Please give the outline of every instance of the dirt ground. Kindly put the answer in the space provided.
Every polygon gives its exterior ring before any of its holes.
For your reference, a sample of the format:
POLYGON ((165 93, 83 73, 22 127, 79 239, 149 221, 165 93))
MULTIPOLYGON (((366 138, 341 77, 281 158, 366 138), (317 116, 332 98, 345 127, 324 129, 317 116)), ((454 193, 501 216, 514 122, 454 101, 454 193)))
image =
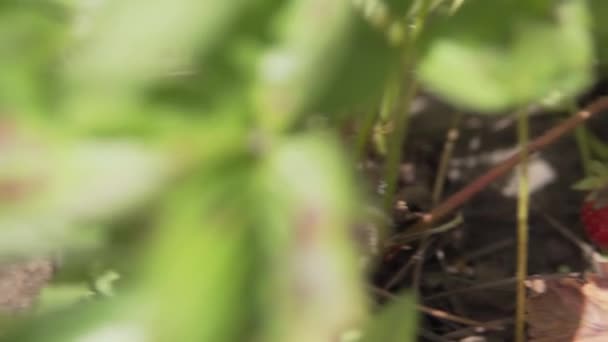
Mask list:
MULTIPOLYGON (((463 223, 452 229, 433 235, 425 241, 419 239, 404 245, 402 249, 384 254, 373 275, 373 283, 381 302, 405 288, 417 292, 424 308, 421 323, 420 341, 511 341, 515 306, 516 216, 516 178, 513 172, 474 197, 461 208, 463 223), (452 319, 442 318, 426 309, 438 309, 453 315, 452 319), (485 329, 476 327, 475 322, 482 322, 487 325, 485 329), (406 276, 397 281, 396 276, 400 271, 406 276)), ((398 197, 405 200, 410 211, 426 212, 432 208, 431 194, 447 132, 450 128, 457 127, 459 133, 447 175, 443 198, 464 187, 481 174, 514 151, 517 137, 515 116, 509 114, 501 116, 486 116, 463 112, 458 124, 454 126, 456 111, 427 97, 422 97, 418 100, 421 113, 413 118, 406 144, 398 197)), ((575 272, 584 272, 588 266, 581 249, 563 234, 565 230, 584 240, 578 212, 584 193, 572 190, 572 185, 584 176, 575 137, 571 134, 531 157, 529 171, 532 191, 529 224, 529 274, 549 277, 575 272)), ((566 117, 568 113, 538 112, 530 117, 531 138, 537 137, 566 117)), ((586 124, 597 137, 605 140, 608 136, 608 112, 597 116, 586 124)), ((601 83, 581 99, 581 106, 601 94, 608 94, 608 85, 601 83)), ((393 218, 395 232, 407 230, 416 220, 398 215, 393 218)), ((457 212, 446 220, 454 219, 457 212)))

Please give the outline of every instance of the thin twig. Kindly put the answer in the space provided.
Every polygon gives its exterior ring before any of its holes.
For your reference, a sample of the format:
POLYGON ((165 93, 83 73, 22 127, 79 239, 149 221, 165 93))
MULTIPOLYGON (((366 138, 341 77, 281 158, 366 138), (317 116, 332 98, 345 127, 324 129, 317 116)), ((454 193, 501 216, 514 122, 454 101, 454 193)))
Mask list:
POLYGON ((414 266, 414 270, 412 274, 412 287, 417 294, 419 293, 420 283, 422 273, 422 269, 424 264, 426 253, 430 245, 432 245, 435 239, 431 237, 426 237, 423 241, 417 253, 419 257, 418 257, 414 266))
MULTIPOLYGON (((455 209, 461 206, 472 197, 485 188, 492 182, 508 173, 514 167, 520 162, 522 156, 518 153, 515 154, 494 167, 461 190, 450 197, 437 207, 423 217, 422 222, 411 228, 409 232, 416 231, 422 231, 428 229, 430 223, 434 222, 444 217, 455 209)), ((601 97, 585 108, 546 132, 531 142, 527 147, 528 155, 536 152, 550 145, 588 119, 601 112, 608 110, 608 97, 601 97)))
POLYGON ((419 329, 418 334, 426 339, 430 341, 437 342, 452 342, 453 340, 448 339, 444 337, 438 335, 430 331, 422 329, 419 329))
MULTIPOLYGON (((455 339, 462 338, 468 336, 472 334, 479 334, 487 331, 482 327, 464 327, 466 328, 459 329, 443 335, 442 337, 449 339, 455 339)), ((506 318, 502 319, 494 320, 486 322, 487 325, 493 325, 491 326, 501 327, 501 330, 504 330, 504 326, 513 323, 513 318, 506 318)))
POLYGON ((532 208, 538 210, 543 218, 548 222, 550 226, 556 230, 568 240, 570 241, 579 248, 587 260, 591 262, 594 249, 591 245, 586 243, 575 235, 571 231, 552 216, 543 211, 544 210, 537 209, 535 205, 532 205, 532 208))
MULTIPOLYGON (((458 215, 455 219, 440 226, 432 229, 426 232, 415 234, 411 234, 400 236, 399 240, 390 239, 388 243, 394 245, 403 244, 414 239, 421 237, 427 237, 433 234, 445 232, 454 228, 462 224, 463 223, 463 219, 462 215, 458 215)), ((384 287, 386 289, 390 289, 403 279, 409 270, 414 264, 415 262, 419 262, 422 257, 423 251, 427 248, 429 243, 428 239, 424 239, 420 244, 416 252, 391 278, 384 287)))
MULTIPOLYGON (((517 281, 515 277, 508 278, 499 280, 475 285, 465 288, 452 290, 440 293, 423 298, 423 302, 429 301, 436 300, 458 294, 468 293, 474 291, 481 290, 496 289, 505 286, 510 286, 517 281)), ((536 279, 541 279, 545 280, 558 279, 565 277, 574 277, 578 278, 582 275, 579 273, 568 273, 566 274, 535 275, 534 275, 527 278, 527 280, 536 279)))
POLYGON ((461 256, 458 260, 459 263, 463 264, 469 261, 474 260, 508 247, 515 243, 513 238, 507 238, 485 246, 477 250, 473 251, 461 256))
POLYGON ((434 208, 438 204, 442 196, 444 186, 450 160, 451 160, 453 150, 459 135, 459 131, 458 127, 462 117, 462 115, 459 111, 455 116, 452 124, 446 135, 444 146, 441 156, 437 176, 434 184, 432 196, 432 203, 434 208))
MULTIPOLYGON (((471 326, 482 327, 489 329, 496 329, 496 327, 483 322, 477 321, 469 318, 458 316, 442 310, 437 309, 422 305, 417 305, 417 309, 422 312, 437 318, 471 326)), ((376 287, 372 286, 371 289, 372 292, 386 299, 396 300, 400 299, 397 296, 383 289, 376 287)))
POLYGON ((418 310, 429 315, 433 316, 433 317, 450 321, 466 325, 479 327, 486 326, 483 322, 464 317, 458 316, 445 311, 421 305, 418 305, 418 310))
POLYGON ((461 225, 464 221, 462 214, 458 214, 455 218, 450 221, 443 224, 437 227, 426 230, 428 231, 418 232, 413 232, 411 233, 407 232, 393 236, 386 243, 387 246, 400 245, 428 236, 449 231, 461 225))
POLYGON ((425 238, 420 244, 418 248, 412 257, 394 274, 384 286, 384 289, 390 289, 392 288, 403 279, 411 267, 420 262, 424 258, 424 254, 427 248, 431 241, 425 238))
POLYGON ((480 290, 497 289, 506 286, 511 286, 516 280, 513 276, 512 278, 508 278, 479 284, 464 288, 451 290, 436 294, 423 298, 423 302, 429 301, 436 300, 454 295, 467 293, 480 290))
MULTIPOLYGON (((585 176, 589 176, 590 174, 591 152, 587 138, 586 130, 584 125, 579 125, 575 130, 574 134, 577 145, 579 152, 580 157, 585 176)), ((569 103, 570 114, 578 112, 578 107, 575 101, 571 100, 569 103)))

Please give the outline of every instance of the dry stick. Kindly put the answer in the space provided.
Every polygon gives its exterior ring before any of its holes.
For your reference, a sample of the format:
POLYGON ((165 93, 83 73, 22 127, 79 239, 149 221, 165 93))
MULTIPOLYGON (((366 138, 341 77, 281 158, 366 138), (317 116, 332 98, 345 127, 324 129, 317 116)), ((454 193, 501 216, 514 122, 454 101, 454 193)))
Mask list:
POLYGON ((418 334, 420 336, 430 341, 435 342, 451 342, 454 340, 450 340, 436 334, 430 331, 422 329, 419 329, 418 334))
MULTIPOLYGON (((420 236, 422 240, 414 256, 395 273, 384 286, 385 289, 390 289, 400 281, 404 277, 411 266, 416 263, 414 271, 413 282, 413 288, 417 289, 420 276, 422 270, 421 266, 424 260, 424 256, 428 247, 432 242, 430 235, 436 232, 443 232, 459 225, 463 222, 461 214, 454 220, 443 226, 418 233, 401 235, 400 243, 404 243, 409 238, 420 236)), ((458 128, 462 115, 461 113, 456 113, 451 126, 446 134, 446 138, 440 161, 439 171, 433 189, 432 200, 433 206, 436 206, 442 195, 444 185, 448 167, 456 141, 458 140, 459 134, 458 128)), ((391 243, 396 243, 392 239, 391 243)))
POLYGON ((541 209, 539 209, 534 205, 532 205, 532 209, 538 210, 543 218, 548 222, 550 226, 556 230, 568 240, 578 247, 581 251, 587 260, 591 264, 593 253, 594 255, 594 249, 590 244, 586 243, 575 235, 571 231, 552 216, 548 214, 541 209))
MULTIPOLYGON (((454 322, 466 325, 481 327, 488 329, 498 329, 496 326, 464 317, 458 316, 442 310, 436 309, 421 305, 417 305, 418 310, 422 312, 437 318, 454 322)), ((399 297, 383 289, 376 287, 371 286, 371 291, 384 298, 394 300, 399 297)))
POLYGON ((433 206, 437 205, 441 199, 449 165, 456 142, 459 136, 459 131, 458 127, 462 116, 461 112, 456 113, 451 126, 447 133, 440 161, 437 177, 433 188, 432 199, 433 206))
POLYGON ((403 265, 389 280, 384 286, 384 290, 388 290, 395 286, 399 282, 403 279, 411 267, 415 265, 416 262, 421 262, 427 247, 432 241, 428 239, 423 240, 413 256, 409 258, 408 262, 403 265))
MULTIPOLYGON (((516 281, 516 277, 512 277, 494 281, 475 285, 465 288, 448 291, 433 295, 423 298, 424 302, 428 301, 435 300, 454 295, 459 294, 468 293, 473 291, 490 289, 494 289, 509 285, 510 286, 516 281)), ((555 279, 559 279, 567 277, 581 278, 581 273, 574 273, 561 274, 539 275, 535 275, 528 277, 528 280, 539 279, 548 280, 555 279)))
POLYGON ((459 263, 464 264, 472 260, 479 259, 484 256, 494 253, 500 250, 508 247, 514 244, 515 240, 512 238, 508 238, 506 239, 489 244, 477 250, 473 251, 461 256, 458 260, 459 263))
POLYGON ((430 301, 452 296, 458 294, 462 294, 480 290, 495 289, 500 288, 506 286, 511 286, 516 280, 513 276, 512 278, 508 278, 479 284, 464 288, 450 290, 440 293, 423 298, 424 302, 430 301))
MULTIPOLYGON (((467 327, 447 333, 442 336, 444 338, 450 339, 450 340, 462 338, 469 336, 473 334, 478 334, 486 332, 487 329, 485 329, 482 327, 467 327)), ((493 320, 485 323, 497 326, 501 326, 504 331, 504 326, 513 323, 513 318, 505 318, 503 319, 493 320)))
POLYGON ((414 268, 412 275, 412 289, 417 293, 419 293, 420 282, 422 273, 422 268, 424 264, 426 253, 429 247, 436 239, 432 237, 427 237, 421 241, 422 243, 417 252, 419 256, 415 263, 414 268))
MULTIPOLYGON (((439 163, 439 166, 432 193, 432 204, 433 208, 437 206, 442 198, 450 162, 452 158, 452 155, 460 134, 459 126, 463 115, 461 112, 456 112, 453 117, 451 126, 446 133, 445 140, 439 163)), ((421 278, 423 263, 424 259, 416 264, 413 273, 412 282, 414 289, 418 289, 419 283, 421 278)), ((461 314, 464 312, 462 303, 459 298, 454 297, 450 297, 449 301, 454 310, 461 314)), ((442 270, 446 271, 445 263, 442 261, 442 270)), ((445 285, 448 290, 452 288, 449 283, 445 285)))
MULTIPOLYGON (((423 257, 424 251, 432 241, 428 241, 428 239, 423 239, 413 257, 410 258, 389 280, 385 285, 383 289, 390 289, 403 279, 409 270, 414 264, 414 262, 421 262, 423 257)), ((414 238, 429 236, 433 234, 447 231, 456 227, 463 223, 463 219, 462 215, 458 215, 455 219, 429 231, 411 235, 410 234, 403 236, 406 239, 400 240, 400 244, 414 238)))
MULTIPOLYGON (((460 191, 450 197, 429 213, 423 216, 422 222, 409 230, 408 233, 419 231, 423 231, 428 229, 430 223, 437 221, 465 203, 469 199, 485 188, 491 183, 500 177, 506 174, 521 161, 521 154, 516 153, 493 168, 460 191)), ((600 112, 608 110, 608 97, 601 97, 582 110, 543 134, 531 142, 527 147, 528 154, 531 154, 540 150, 551 144, 575 128, 580 124, 600 112)))

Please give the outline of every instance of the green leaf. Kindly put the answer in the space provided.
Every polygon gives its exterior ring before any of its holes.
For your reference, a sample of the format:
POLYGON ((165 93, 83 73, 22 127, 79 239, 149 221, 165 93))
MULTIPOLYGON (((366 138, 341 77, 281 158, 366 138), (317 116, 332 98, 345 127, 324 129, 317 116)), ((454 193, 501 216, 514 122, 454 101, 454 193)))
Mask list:
POLYGON ((61 7, 55 7, 45 2, 38 4, 22 2, 18 5, 14 4, 0 7, 0 43, 0 95, 0 105, 4 114, 21 115, 41 114, 55 99, 58 93, 55 82, 59 65, 60 54, 65 44, 65 36, 67 25, 67 15, 63 13, 61 7))
MULTIPOLYGON (((145 321, 147 304, 132 296, 110 301, 81 301, 77 303, 65 306, 59 305, 56 310, 47 310, 39 315, 28 317, 4 330, 0 341, 13 342, 11 341, 30 342, 98 341, 129 342, 150 341, 146 331, 145 321)), ((54 298, 60 301, 73 299, 86 294, 73 287, 73 289, 62 289, 63 293, 55 295, 65 298, 54 298)))
POLYGON ((212 1, 180 0, 176 1, 162 0, 151 2, 143 0, 120 1, 110 0, 94 7, 81 5, 76 29, 80 37, 77 48, 70 61, 69 68, 71 76, 77 81, 76 86, 88 86, 101 87, 106 91, 119 87, 123 90, 171 72, 178 71, 192 63, 195 51, 202 55, 207 55, 210 51, 227 33, 240 13, 247 8, 247 1, 212 1))
POLYGON ((335 141, 327 136, 310 135, 287 138, 271 152, 260 170, 261 197, 266 200, 261 204, 263 224, 259 231, 264 251, 265 278, 261 298, 265 320, 262 340, 276 342, 285 341, 300 342, 332 340, 363 317, 365 308, 361 273, 350 231, 353 206, 352 179, 335 141))
POLYGON ((573 189, 577 190, 586 191, 597 189, 604 185, 608 179, 608 178, 604 179, 594 177, 592 178, 587 178, 582 180, 578 182, 573 185, 573 189))
POLYGON ((608 164, 596 160, 592 160, 589 166, 590 168, 590 173, 594 176, 608 176, 608 164))
POLYGON ((39 302, 35 312, 38 314, 43 314, 68 308, 83 302, 92 298, 96 295, 95 294, 86 283, 71 283, 69 284, 60 284, 48 286, 43 289, 38 300, 39 302))
POLYGON ((358 105, 368 104, 378 98, 389 71, 393 71, 401 51, 398 46, 391 47, 387 34, 383 29, 373 29, 370 24, 363 19, 363 14, 356 11, 350 0, 325 1, 321 0, 291 1, 289 6, 285 9, 277 30, 278 41, 263 57, 260 63, 258 75, 258 83, 254 89, 254 97, 260 122, 270 130, 280 130, 293 124, 301 114, 311 111, 343 109, 358 105))
POLYGON ((597 136, 588 132, 587 136, 589 140, 589 142, 591 149, 595 155, 603 161, 608 163, 608 144, 599 139, 597 136))
POLYGON ((124 140, 120 141, 70 140, 60 143, 48 137, 24 135, 20 135, 6 147, 3 153, 3 167, 0 173, 0 182, 3 186, 0 192, 0 257, 38 255, 65 248, 86 249, 96 248, 106 240, 104 229, 107 224, 139 208, 155 197, 170 180, 170 158, 150 147, 134 141, 124 140))
POLYGON ((387 304, 377 315, 373 317, 367 327, 363 337, 360 342, 376 342, 380 341, 387 342, 407 342, 416 340, 417 322, 417 316, 415 296, 409 295, 403 295, 387 304))
POLYGON ((148 333, 158 341, 242 341, 244 320, 250 313, 251 286, 255 284, 248 278, 254 257, 247 210, 247 165, 234 164, 214 171, 201 171, 204 176, 192 178, 182 184, 169 194, 158 221, 156 233, 141 262, 141 272, 138 282, 141 292, 146 294, 145 300, 154 308, 149 314, 154 324, 147 327, 148 333))
POLYGON ((114 283, 120 279, 120 274, 112 270, 108 270, 94 279, 94 288, 96 292, 107 297, 115 296, 114 283))
POLYGON ((605 74, 608 69, 608 47, 606 43, 608 40, 608 24, 605 19, 608 15, 608 2, 603 0, 589 0, 588 2, 591 10, 592 20, 592 29, 596 51, 597 52, 598 62, 600 67, 605 74))
POLYGON ((493 2, 481 1, 466 1, 455 15, 443 17, 429 23, 418 71, 420 78, 426 87, 456 105, 484 112, 496 112, 538 101, 554 91, 573 96, 589 83, 593 57, 591 37, 589 33, 589 16, 585 1, 577 0, 556 2, 547 0, 529 1, 520 0, 516 1, 498 0, 493 2))

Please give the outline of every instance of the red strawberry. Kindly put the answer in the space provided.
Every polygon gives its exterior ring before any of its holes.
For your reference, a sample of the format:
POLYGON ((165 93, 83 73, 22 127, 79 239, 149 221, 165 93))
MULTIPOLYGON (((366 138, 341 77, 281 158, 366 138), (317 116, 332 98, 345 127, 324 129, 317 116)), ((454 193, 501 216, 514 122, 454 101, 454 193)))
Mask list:
POLYGON ((606 188, 601 190, 592 192, 585 200, 581 209, 581 219, 584 225, 587 234, 590 240, 601 248, 608 248, 608 188, 606 188))

